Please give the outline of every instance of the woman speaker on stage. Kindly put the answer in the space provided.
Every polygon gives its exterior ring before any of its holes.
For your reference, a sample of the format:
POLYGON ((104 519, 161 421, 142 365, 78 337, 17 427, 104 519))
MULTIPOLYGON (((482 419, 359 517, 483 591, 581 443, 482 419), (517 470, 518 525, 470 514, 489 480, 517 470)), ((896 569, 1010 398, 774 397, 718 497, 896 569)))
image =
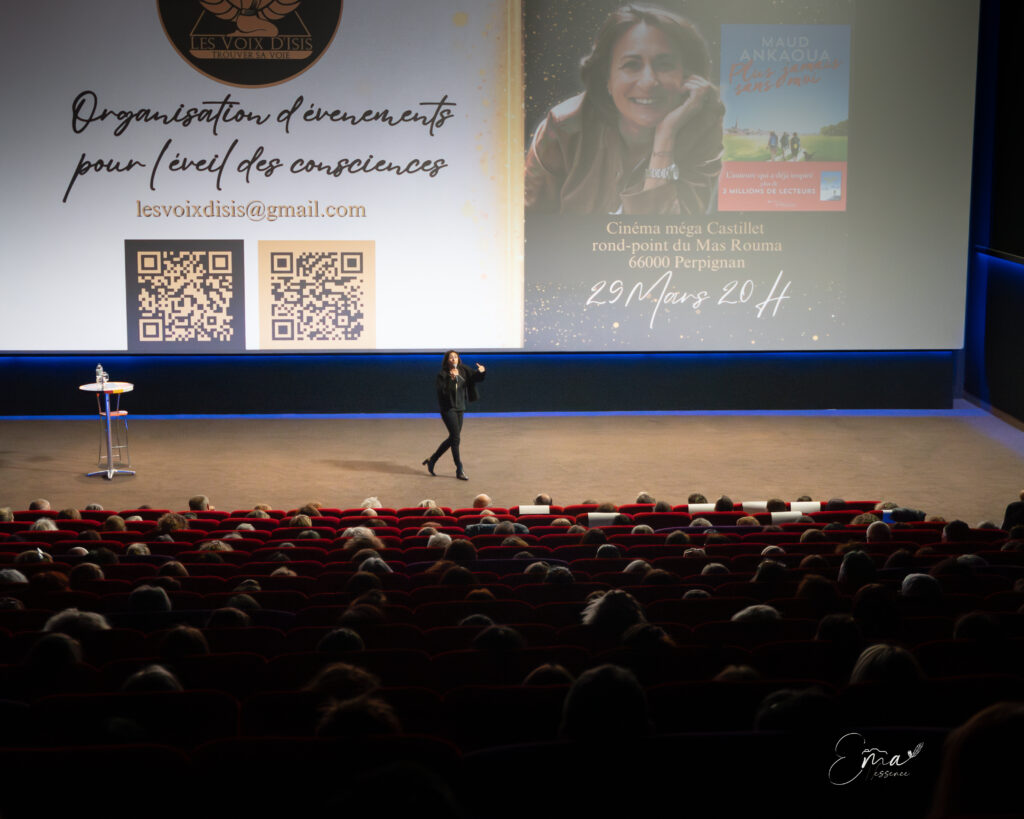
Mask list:
POLYGON ((422 462, 427 468, 431 475, 435 475, 434 468, 439 458, 450 448, 456 468, 456 477, 461 480, 468 480, 463 468, 459 446, 464 413, 468 402, 478 400, 476 384, 485 378, 485 367, 476 363, 474 371, 462 364, 459 353, 451 349, 445 353, 441 368, 436 377, 435 383, 441 417, 449 435, 439 446, 433 454, 422 462))

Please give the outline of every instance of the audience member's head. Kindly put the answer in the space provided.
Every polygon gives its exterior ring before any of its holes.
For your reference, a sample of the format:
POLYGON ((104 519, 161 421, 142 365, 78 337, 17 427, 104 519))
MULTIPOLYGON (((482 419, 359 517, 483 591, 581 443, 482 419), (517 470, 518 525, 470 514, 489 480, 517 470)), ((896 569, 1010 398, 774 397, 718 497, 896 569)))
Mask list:
POLYGON ((127 678, 120 689, 124 692, 143 692, 180 691, 184 690, 182 684, 172 672, 162 665, 155 664, 144 667, 127 678))
POLYGON ((574 577, 570 569, 566 566, 555 565, 550 567, 547 571, 542 582, 546 584, 563 585, 573 584, 574 577))
POLYGON ((775 560, 765 559, 759 563, 751 579, 752 583, 776 583, 784 581, 788 579, 788 570, 784 563, 775 560))
POLYGON ((602 665, 583 672, 572 685, 564 701, 561 734, 569 740, 587 742, 625 740, 648 735, 651 731, 646 694, 632 671, 613 665, 602 665))
POLYGON ((883 565, 883 569, 894 569, 898 568, 903 569, 910 568, 914 562, 913 556, 908 549, 897 549, 888 555, 883 565))
POLYGON ((942 767, 938 775, 931 815, 937 817, 1020 816, 1021 797, 1018 779, 1024 766, 1024 745, 1020 740, 1024 733, 1024 704, 1017 702, 1001 702, 986 707, 950 733, 945 742, 942 767))
POLYGON ((221 607, 210 612, 210 614, 205 625, 206 629, 239 628, 243 628, 248 627, 251 623, 251 619, 248 613, 237 608, 233 607, 221 607))
POLYGON ((40 571, 32 573, 29 577, 29 584, 32 591, 41 594, 67 591, 69 587, 69 578, 65 573, 56 571, 40 571))
POLYGON ((956 519, 946 524, 942 531, 942 542, 961 542, 970 540, 971 534, 969 525, 966 522, 956 519))
POLYGON ((923 679, 924 675, 914 655, 902 647, 883 643, 876 643, 864 649, 857 660, 851 673, 850 684, 871 683, 881 683, 891 685, 910 685, 918 683, 923 679))
POLYGON ((171 611, 172 607, 171 601, 165 589, 161 587, 144 584, 133 589, 128 598, 128 607, 130 611, 139 612, 166 612, 171 611))
POLYGON ((622 570, 623 573, 628 574, 633 574, 644 575, 652 569, 651 564, 644 560, 640 559, 634 559, 625 566, 622 570))
POLYGON ((157 572, 158 575, 172 577, 185 577, 189 576, 188 568, 179 561, 170 560, 161 565, 157 572))
POLYGON ((816 733, 832 730, 838 721, 838 708, 834 699, 823 692, 820 688, 813 687, 804 689, 780 689, 770 693, 764 698, 755 715, 754 729, 758 731, 783 731, 807 733, 811 732, 816 733))
POLYGON ((831 580, 821 575, 815 574, 805 574, 798 584, 794 597, 809 601, 814 608, 815 612, 820 616, 838 609, 841 604, 841 598, 836 584, 831 580))
POLYGON ((392 706, 378 697, 361 696, 350 699, 332 701, 323 709, 321 717, 316 729, 316 736, 321 737, 358 738, 377 735, 401 734, 401 724, 392 706))
POLYGON ((366 558, 358 564, 358 571, 372 573, 381 576, 394 573, 394 570, 378 555, 374 555, 366 558))
POLYGON ((473 613, 461 619, 457 625, 461 627, 485 628, 495 624, 492 618, 485 614, 479 613, 473 613))
POLYGON ((37 532, 40 531, 56 531, 58 526, 54 519, 49 517, 40 517, 29 526, 29 531, 37 532))
POLYGON ((477 556, 477 550, 474 544, 470 540, 463 538, 456 538, 451 541, 445 549, 443 559, 458 563, 462 563, 476 560, 477 556))
POLYGON ((864 636, 860 626, 852 615, 845 613, 831 613, 822 617, 818 624, 814 640, 821 642, 827 642, 840 647, 855 648, 859 652, 864 640, 864 636))
POLYGON ((35 672, 43 674, 49 677, 58 677, 71 670, 73 666, 82 662, 82 649, 79 641, 63 633, 57 632, 43 634, 36 639, 29 651, 25 664, 35 672))
POLYGON ((201 543, 198 548, 198 551, 205 552, 229 552, 234 551, 233 547, 224 541, 219 539, 214 539, 201 543))
POLYGON ((713 680, 716 682, 741 682, 754 681, 762 679, 761 673, 755 668, 746 664, 730 664, 725 667, 714 676, 713 680))
POLYGON ((731 616, 730 620, 734 622, 756 624, 775 623, 781 619, 781 615, 779 611, 771 605, 765 604, 752 604, 736 612, 731 616))
POLYGON ((861 549, 857 548, 849 551, 845 554, 838 572, 838 582, 841 588, 848 593, 852 593, 875 578, 875 566, 872 557, 861 549))
POLYGON ((51 616, 46 622, 43 628, 43 632, 58 632, 66 634, 75 639, 81 640, 83 635, 92 632, 109 630, 110 626, 105 617, 100 613, 88 611, 81 611, 76 608, 69 608, 51 616))
POLYGON ((524 679, 522 684, 528 686, 554 686, 571 685, 575 679, 563 665, 552 663, 547 663, 534 668, 524 679))
POLYGON ((22 572, 16 569, 10 568, 0 569, 0 585, 17 584, 28 584, 28 577, 22 572))
POLYGON ((633 595, 618 589, 614 589, 593 599, 586 605, 582 617, 583 623, 614 635, 620 635, 629 627, 640 622, 646 622, 646 617, 642 607, 633 595))
POLYGON ((897 594, 889 587, 881 583, 867 583, 857 590, 853 598, 852 613, 869 639, 878 640, 894 637, 900 629, 901 612, 897 602, 897 594))
POLYGON ((52 556, 38 547, 20 552, 15 556, 14 563, 21 564, 52 563, 52 556))
POLYGON ((492 625, 485 628, 476 635, 473 640, 473 647, 478 650, 492 652, 501 652, 521 649, 526 646, 526 641, 520 632, 513 628, 506 626, 492 625))
POLYGON ((165 632, 159 641, 158 653, 161 658, 172 661, 191 656, 206 655, 210 653, 209 645, 205 636, 200 629, 184 624, 179 624, 165 632))
POLYGON ((187 528, 187 521, 182 515, 172 512, 168 512, 160 517, 157 521, 156 526, 154 531, 159 535, 166 534, 187 528))
POLYGON ((470 569, 460 565, 455 565, 446 569, 441 576, 439 584, 446 586, 464 586, 468 587, 477 585, 477 578, 470 569))
POLYGON ((905 576, 901 584, 900 592, 903 597, 927 600, 939 600, 942 596, 942 587, 936 578, 924 573, 910 573, 905 576))
POLYGON ((685 545, 690 543, 690 538, 689 534, 681 529, 677 529, 667 534, 665 542, 668 545, 685 545))
POLYGON ((621 640, 623 646, 632 649, 640 651, 657 651, 662 649, 675 647, 676 643, 668 633, 661 627, 651 623, 637 623, 623 632, 621 640))
POLYGON ((892 540, 891 529, 887 523, 877 520, 868 525, 865 536, 868 543, 873 543, 888 542, 892 540))
POLYGON ((979 643, 992 644, 1002 642, 1005 638, 1006 634, 999 620, 992 613, 985 611, 973 611, 961 615, 955 622, 952 637, 957 640, 968 640, 979 643))
POLYGON ((356 631, 350 628, 341 627, 331 630, 322 637, 317 644, 316 648, 317 652, 339 652, 360 651, 366 648, 363 639, 356 631))
POLYGON ((600 528, 596 527, 586 531, 581 539, 580 543, 586 545, 598 545, 607 542, 607 538, 604 531, 600 528))
POLYGON ((247 594, 251 592, 259 592, 263 590, 258 580, 254 577, 248 577, 230 591, 235 592, 241 592, 247 594))
POLYGON ((324 665, 302 689, 325 698, 329 697, 339 700, 345 700, 376 692, 381 686, 381 681, 376 675, 360 667, 342 662, 337 662, 324 665))

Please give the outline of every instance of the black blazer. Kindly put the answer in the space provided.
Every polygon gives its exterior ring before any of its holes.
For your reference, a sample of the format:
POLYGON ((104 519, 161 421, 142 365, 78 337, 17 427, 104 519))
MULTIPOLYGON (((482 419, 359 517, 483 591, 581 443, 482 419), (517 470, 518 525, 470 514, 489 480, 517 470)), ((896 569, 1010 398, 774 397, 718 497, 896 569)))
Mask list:
MULTIPOLYGON (((442 369, 437 374, 435 382, 440 411, 444 412, 454 407, 456 384, 449 376, 447 369, 442 369)), ((460 374, 466 383, 467 397, 469 401, 477 401, 479 394, 476 384, 484 379, 486 373, 478 371, 475 367, 471 370, 460 362, 458 368, 460 374)))

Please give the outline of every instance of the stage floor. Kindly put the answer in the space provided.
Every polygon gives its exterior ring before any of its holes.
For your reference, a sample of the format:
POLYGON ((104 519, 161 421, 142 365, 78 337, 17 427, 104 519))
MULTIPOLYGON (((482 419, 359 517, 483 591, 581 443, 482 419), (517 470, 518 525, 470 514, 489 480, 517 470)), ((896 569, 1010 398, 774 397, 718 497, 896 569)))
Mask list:
POLYGON ((245 509, 260 501, 288 509, 313 500, 334 507, 357 506, 363 498, 376 494, 386 506, 414 505, 426 497, 450 507, 469 506, 476 493, 487 492, 501 507, 530 502, 538 491, 549 492, 557 504, 591 500, 631 503, 642 490, 673 503, 685 503, 689 492, 701 491, 711 500, 724 493, 737 501, 809 495, 814 498, 883 499, 975 524, 986 519, 1000 523, 1004 508, 1024 488, 1024 431, 970 404, 958 401, 953 410, 553 415, 466 415, 462 453, 469 482, 456 481, 450 455, 439 463, 433 479, 420 464, 445 435, 438 416, 136 417, 129 421, 133 476, 87 478, 85 472, 94 469, 100 426, 95 418, 0 419, 0 506, 22 509, 35 497, 47 497, 55 509, 97 502, 110 510, 138 506, 183 509, 190 494, 207 494, 218 509, 245 509))

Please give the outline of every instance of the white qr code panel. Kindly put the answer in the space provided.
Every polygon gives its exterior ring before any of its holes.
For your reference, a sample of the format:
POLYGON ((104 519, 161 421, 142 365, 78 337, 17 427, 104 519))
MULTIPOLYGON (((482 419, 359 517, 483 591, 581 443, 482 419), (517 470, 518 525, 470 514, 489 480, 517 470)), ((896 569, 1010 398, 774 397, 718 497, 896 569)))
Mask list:
POLYGON ((259 246, 259 291, 260 345, 262 349, 283 348, 331 349, 336 348, 371 349, 375 346, 376 328, 375 297, 374 243, 370 241, 260 241, 259 246))

